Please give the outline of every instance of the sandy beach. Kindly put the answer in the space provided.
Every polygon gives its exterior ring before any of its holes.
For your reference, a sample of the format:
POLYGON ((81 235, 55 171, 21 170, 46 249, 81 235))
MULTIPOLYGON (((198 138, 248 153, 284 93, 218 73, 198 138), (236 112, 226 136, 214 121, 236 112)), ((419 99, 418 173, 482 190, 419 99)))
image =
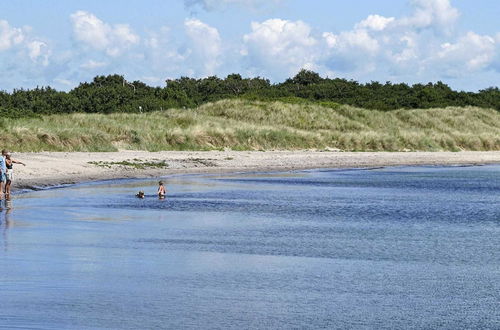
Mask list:
POLYGON ((257 171, 283 171, 316 168, 338 168, 410 165, 459 165, 500 163, 500 151, 478 152, 331 152, 305 151, 231 151, 183 152, 169 151, 163 152, 121 151, 105 153, 70 152, 13 153, 13 158, 24 162, 28 166, 16 165, 13 187, 17 189, 26 188, 34 189, 43 187, 101 180, 123 178, 143 178, 164 176, 174 174, 246 172, 257 171))

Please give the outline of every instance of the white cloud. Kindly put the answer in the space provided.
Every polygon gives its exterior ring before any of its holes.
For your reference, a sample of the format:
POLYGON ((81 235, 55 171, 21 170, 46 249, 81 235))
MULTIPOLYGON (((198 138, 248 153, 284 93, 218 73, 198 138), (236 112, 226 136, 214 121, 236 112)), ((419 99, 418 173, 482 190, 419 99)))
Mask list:
MULTIPOLYGON (((411 0, 412 10, 410 15, 403 17, 389 17, 373 14, 354 25, 352 29, 335 33, 327 31, 316 35, 310 26, 300 21, 290 21, 279 19, 268 20, 260 23, 252 22, 252 31, 243 37, 244 43, 241 54, 246 57, 253 72, 282 77, 293 73, 304 67, 314 68, 322 72, 341 72, 358 77, 364 77, 385 72, 387 74, 424 74, 436 71, 436 53, 442 51, 440 46, 446 38, 450 39, 460 13, 451 4, 449 0, 411 0)), ((492 56, 483 54, 468 60, 466 64, 471 68, 480 68, 492 56)))
POLYGON ((270 19, 260 23, 254 21, 251 25, 252 32, 243 36, 244 45, 241 54, 249 59, 249 64, 254 70, 266 72, 266 71, 273 72, 281 76, 295 73, 302 68, 307 68, 314 69, 316 60, 319 55, 316 46, 318 42, 312 35, 310 26, 301 21, 291 21, 279 19, 270 19))
POLYGON ((405 17, 386 17, 374 14, 354 25, 353 29, 336 33, 326 31, 319 36, 314 36, 311 28, 306 24, 286 21, 277 19, 252 24, 252 32, 244 36, 243 54, 252 57, 252 64, 271 70, 293 72, 307 65, 326 72, 339 71, 360 76, 367 75, 386 67, 386 71, 398 72, 405 71, 424 71, 442 43, 439 36, 451 33, 459 16, 458 10, 450 5, 450 0, 412 0, 412 13, 405 17), (292 27, 288 30, 283 27, 288 25, 292 27))
POLYGON ((374 72, 399 75, 410 75, 435 76, 444 65, 448 76, 454 71, 459 72, 464 65, 470 71, 485 69, 493 57, 492 39, 471 34, 456 37, 452 33, 456 26, 456 22, 460 14, 456 8, 452 7, 449 0, 412 0, 413 12, 408 16, 399 18, 376 15, 370 15, 365 19, 354 25, 354 29, 336 34, 329 32, 323 33, 323 39, 328 51, 327 57, 324 64, 331 70, 338 70, 363 76, 374 72), (466 47, 473 47, 467 54, 466 47))
POLYGON ((30 59, 34 62, 36 62, 46 66, 49 64, 49 56, 51 55, 51 51, 46 43, 42 41, 36 40, 35 40, 28 42, 26 45, 30 59))
MULTIPOLYGON (((124 73, 129 80, 140 79, 152 84, 161 84, 168 77, 222 75, 232 72, 238 72, 244 75, 261 75, 277 82, 293 75, 303 68, 314 70, 324 75, 337 76, 364 81, 375 80, 387 80, 412 82, 435 80, 455 81, 470 88, 481 76, 489 79, 484 85, 497 80, 500 69, 500 32, 485 35, 473 32, 461 33, 456 28, 460 13, 451 4, 450 0, 410 0, 410 10, 407 16, 388 17, 374 13, 343 31, 320 31, 302 20, 271 19, 251 23, 247 31, 235 40, 223 40, 218 29, 198 19, 187 19, 179 26, 172 25, 145 30, 141 36, 128 24, 109 24, 87 11, 77 11, 71 15, 74 48, 53 49, 51 40, 36 37, 30 27, 15 27, 0 19, 0 78, 0 88, 27 87, 53 83, 61 88, 70 88, 70 84, 92 79, 95 74, 124 73), (18 76, 15 86, 7 77, 18 76)), ((209 10, 219 10, 237 6, 241 8, 265 8, 280 2, 279 0, 185 0, 186 4, 209 10)))
POLYGON ((22 29, 18 28, 11 27, 8 22, 4 20, 0 20, 0 51, 6 50, 12 47, 12 46, 21 44, 25 39, 25 34, 22 29))
POLYGON ((463 36, 455 43, 444 43, 441 45, 441 49, 437 54, 437 58, 440 65, 444 65, 450 75, 460 75, 464 73, 464 69, 468 71, 476 71, 484 69, 490 65, 494 58, 495 54, 495 39, 492 37, 479 35, 473 32, 469 32, 464 36, 463 36))
POLYGON ((110 42, 108 35, 110 34, 111 27, 99 19, 94 15, 84 11, 78 11, 70 16, 72 21, 75 39, 91 46, 94 48, 102 50, 108 46, 110 42))
POLYGON ((385 17, 377 15, 370 15, 365 19, 354 25, 353 29, 335 34, 331 32, 323 32, 323 41, 327 50, 319 65, 323 65, 325 72, 343 72, 351 78, 364 80, 373 79, 382 80, 417 81, 462 79, 466 76, 479 75, 495 70, 500 73, 500 33, 494 36, 482 35, 472 32, 457 34, 457 21, 461 13, 452 6, 449 0, 412 0, 413 12, 407 17, 385 17))
POLYGON ((326 45, 326 50, 323 52, 324 56, 323 61, 332 69, 346 72, 351 71, 369 72, 374 70, 375 66, 375 58, 379 53, 381 48, 379 42, 376 38, 372 37, 368 30, 361 28, 355 28, 354 30, 346 31, 336 34, 329 32, 323 33, 323 41, 326 45))
POLYGON ((116 57, 131 47, 139 43, 140 37, 133 32, 127 24, 119 24, 112 26, 104 22, 91 13, 84 11, 78 11, 70 16, 73 26, 74 39, 91 48, 100 51, 104 51, 108 56, 116 57))
POLYGON ((333 33, 329 32, 324 32, 323 35, 322 35, 325 41, 328 48, 333 48, 337 46, 338 42, 338 36, 333 33))
POLYGON ((413 33, 408 33, 399 38, 399 43, 402 45, 402 49, 398 50, 393 48, 387 52, 388 57, 391 59, 394 64, 399 65, 403 65, 411 61, 418 61, 420 51, 419 50, 418 39, 417 41, 418 36, 413 33))
POLYGON ((362 52, 363 56, 371 56, 376 55, 380 48, 379 42, 374 38, 371 37, 369 33, 365 30, 361 29, 362 30, 356 29, 352 31, 343 32, 338 35, 331 33, 327 32, 323 34, 329 48, 334 48, 339 51, 346 54, 352 54, 362 52))
POLYGON ((216 70, 220 64, 219 59, 222 53, 221 40, 219 33, 217 29, 208 25, 197 19, 187 19, 184 24, 186 33, 191 42, 190 43, 191 48, 189 52, 192 58, 199 62, 203 67, 202 73, 205 75, 212 75, 216 74, 216 70))
POLYGON ((358 23, 355 27, 358 29, 363 29, 365 28, 373 30, 378 31, 384 30, 389 24, 395 21, 395 17, 385 17, 378 15, 369 15, 366 19, 358 23))
POLYGON ((451 5, 450 0, 411 0, 414 7, 414 12, 411 16, 400 19, 398 23, 403 26, 409 26, 415 28, 427 28, 432 27, 448 33, 453 29, 455 23, 460 15, 459 11, 451 5))
POLYGON ((51 54, 51 50, 49 46, 46 42, 32 36, 31 35, 31 28, 29 27, 18 28, 10 26, 8 22, 4 20, 0 20, 0 52, 4 52, 8 51, 13 53, 18 60, 25 56, 30 59, 33 64, 45 66, 49 65, 49 58, 51 54))

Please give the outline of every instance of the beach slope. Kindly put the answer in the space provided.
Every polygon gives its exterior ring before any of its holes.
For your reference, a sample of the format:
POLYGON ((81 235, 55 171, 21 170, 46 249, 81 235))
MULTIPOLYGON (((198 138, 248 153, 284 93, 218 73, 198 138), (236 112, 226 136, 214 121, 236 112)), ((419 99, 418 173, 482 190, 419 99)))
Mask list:
POLYGON ((181 151, 150 152, 142 151, 122 151, 118 152, 60 152, 16 153, 12 157, 23 162, 28 166, 15 165, 14 188, 36 188, 100 180, 123 178, 141 178, 167 176, 173 174, 249 172, 256 171, 282 171, 317 168, 344 168, 412 165, 466 165, 500 163, 500 151, 428 152, 330 152, 308 151, 208 151, 204 152, 181 151))

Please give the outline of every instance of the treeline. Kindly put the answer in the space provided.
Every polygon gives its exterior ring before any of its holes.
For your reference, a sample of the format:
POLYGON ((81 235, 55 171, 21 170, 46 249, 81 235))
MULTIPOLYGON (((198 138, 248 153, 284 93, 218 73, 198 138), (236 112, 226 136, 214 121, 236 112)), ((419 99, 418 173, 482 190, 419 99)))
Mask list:
POLYGON ((85 82, 68 92, 58 91, 50 87, 37 88, 29 90, 19 89, 9 93, 0 91, 0 117, 22 117, 43 114, 69 113, 80 112, 86 113, 145 112, 171 108, 192 108, 208 102, 231 98, 245 98, 254 100, 269 101, 278 100, 286 102, 320 102, 324 104, 346 104, 362 108, 382 110, 429 108, 453 106, 475 106, 500 110, 500 91, 498 87, 492 87, 475 93, 471 92, 455 91, 442 82, 412 85, 374 82, 362 84, 352 80, 324 78, 312 71, 302 70, 296 76, 281 83, 271 84, 267 78, 244 78, 237 74, 232 74, 223 79, 214 76, 201 79, 184 77, 166 81, 166 87, 151 87, 139 81, 127 82, 121 75, 97 76, 89 83, 85 82))

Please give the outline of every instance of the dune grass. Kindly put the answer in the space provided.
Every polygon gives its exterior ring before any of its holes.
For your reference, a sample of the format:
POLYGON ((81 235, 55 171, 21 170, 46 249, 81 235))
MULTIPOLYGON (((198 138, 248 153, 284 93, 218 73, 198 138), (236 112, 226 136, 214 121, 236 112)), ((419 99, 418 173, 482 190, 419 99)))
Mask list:
POLYGON ((455 108, 383 111, 368 110, 334 104, 330 106, 311 103, 298 104, 244 100, 224 100, 218 102, 206 104, 195 109, 171 109, 163 111, 139 114, 116 113, 112 114, 86 114, 80 113, 44 116, 40 118, 0 119, 1 146, 16 151, 113 151, 124 149, 157 151, 162 150, 208 150, 229 148, 235 150, 286 150, 309 149, 338 149, 348 151, 388 151, 417 150, 421 151, 500 150, 500 113, 495 110, 470 107, 455 108))

